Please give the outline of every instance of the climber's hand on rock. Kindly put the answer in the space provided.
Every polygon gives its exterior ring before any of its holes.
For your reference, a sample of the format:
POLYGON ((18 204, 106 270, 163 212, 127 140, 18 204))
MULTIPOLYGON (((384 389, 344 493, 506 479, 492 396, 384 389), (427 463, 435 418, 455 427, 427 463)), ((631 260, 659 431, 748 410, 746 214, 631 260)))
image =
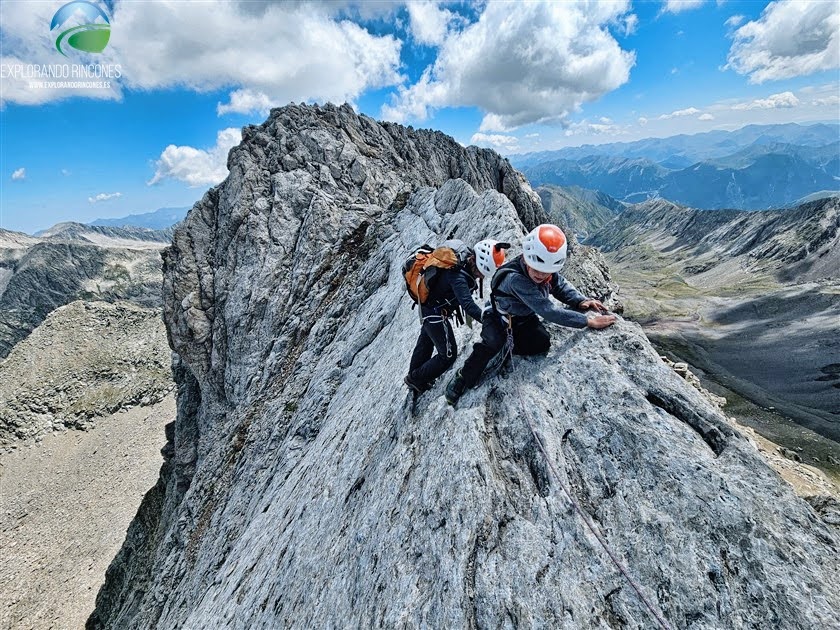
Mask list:
POLYGON ((587 327, 595 329, 601 329, 605 328, 614 324, 617 319, 615 315, 596 315, 596 316, 589 318, 587 322, 587 327))
POLYGON ((578 308, 581 310, 595 309, 605 314, 608 310, 601 301, 594 299, 588 299, 578 304, 578 308))

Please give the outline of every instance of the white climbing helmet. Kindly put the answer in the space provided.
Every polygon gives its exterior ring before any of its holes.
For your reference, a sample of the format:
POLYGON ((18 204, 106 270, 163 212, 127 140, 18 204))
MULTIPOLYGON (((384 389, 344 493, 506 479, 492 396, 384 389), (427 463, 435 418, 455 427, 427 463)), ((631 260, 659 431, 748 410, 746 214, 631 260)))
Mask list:
POLYGON ((554 224, 541 224, 532 230, 525 238, 523 242, 523 254, 526 264, 539 272, 548 273, 558 272, 564 265, 567 253, 567 242, 564 232, 554 224))
POLYGON ((483 277, 490 279, 499 267, 505 263, 505 255, 503 247, 511 247, 506 243, 500 243, 491 239, 486 239, 477 243, 474 248, 476 259, 476 264, 483 277))

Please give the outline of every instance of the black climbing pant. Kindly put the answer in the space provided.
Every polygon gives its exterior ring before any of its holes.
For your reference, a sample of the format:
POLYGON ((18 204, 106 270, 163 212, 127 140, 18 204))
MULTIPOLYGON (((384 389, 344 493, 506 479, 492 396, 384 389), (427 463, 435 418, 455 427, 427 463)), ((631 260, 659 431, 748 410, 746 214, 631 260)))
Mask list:
POLYGON ((457 357, 457 346, 452 325, 447 318, 431 309, 421 307, 422 322, 421 331, 411 358, 409 374, 409 378, 416 384, 423 389, 427 388, 454 363, 457 357))
MULTIPOLYGON (((508 323, 507 317, 492 311, 483 316, 482 324, 481 341, 474 344, 472 352, 465 362, 460 372, 467 388, 475 386, 484 370, 493 357, 504 348, 507 339, 508 323)), ((535 355, 547 353, 550 347, 550 335, 536 314, 527 317, 512 317, 513 353, 520 355, 535 355)))

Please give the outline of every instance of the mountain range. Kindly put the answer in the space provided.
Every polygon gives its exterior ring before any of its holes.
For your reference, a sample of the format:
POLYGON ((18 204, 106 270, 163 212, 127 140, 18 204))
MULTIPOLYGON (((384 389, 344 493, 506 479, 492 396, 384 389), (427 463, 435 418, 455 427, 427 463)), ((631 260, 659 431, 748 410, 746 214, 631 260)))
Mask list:
POLYGON ((512 157, 511 162, 521 169, 533 185, 577 186, 601 191, 624 202, 633 203, 653 198, 663 198, 695 208, 708 209, 732 208, 754 210, 786 207, 818 191, 834 191, 840 187, 840 126, 823 124, 807 126, 792 125, 750 126, 736 132, 710 132, 706 134, 594 146, 587 146, 512 157))
POLYGON ((575 160, 591 156, 602 156, 632 158, 642 158, 672 168, 683 168, 698 162, 728 156, 748 147, 778 144, 788 144, 809 147, 821 147, 840 140, 840 123, 821 123, 810 125, 788 124, 773 125, 749 125, 734 131, 717 130, 691 135, 684 134, 663 138, 649 138, 632 142, 609 143, 597 145, 585 145, 554 150, 510 155, 509 159, 515 167, 521 169, 552 160, 562 159, 575 160))
POLYGON ((125 227, 129 226, 146 228, 156 230, 160 230, 168 228, 183 220, 189 209, 188 207, 166 207, 150 212, 130 215, 118 218, 97 219, 89 224, 95 226, 125 227))
MULTIPOLYGON (((622 285, 627 315, 641 322, 650 338, 707 373, 709 377, 746 398, 783 413, 779 426, 792 420, 832 440, 840 441, 840 344, 837 337, 840 308, 840 199, 835 197, 808 202, 786 210, 755 212, 732 210, 700 210, 657 199, 628 207, 618 217, 591 235, 587 242, 600 248, 608 260, 614 280, 622 285)), ((785 442, 785 436, 773 435, 774 441, 785 442)), ((801 444, 801 432, 790 428, 801 444)))
POLYGON ((158 231, 135 227, 123 228, 91 226, 66 221, 34 236, 0 229, 0 359, 6 356, 17 342, 23 339, 55 309, 78 299, 113 301, 126 300, 143 307, 155 308, 160 306, 160 251, 171 243, 172 229, 158 231))
POLYGON ((547 185, 536 188, 545 210, 552 222, 558 224, 565 230, 572 233, 579 240, 584 240, 593 232, 604 226, 625 208, 627 204, 618 201, 604 193, 581 188, 576 186, 568 187, 562 187, 554 185, 547 185))

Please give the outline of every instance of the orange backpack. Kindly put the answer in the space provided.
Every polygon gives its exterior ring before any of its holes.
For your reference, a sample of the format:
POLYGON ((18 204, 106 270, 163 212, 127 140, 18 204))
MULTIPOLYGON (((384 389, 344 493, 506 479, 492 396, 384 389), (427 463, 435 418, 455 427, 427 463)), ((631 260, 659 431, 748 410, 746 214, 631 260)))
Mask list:
POLYGON ((436 274, 438 269, 446 269, 455 267, 462 262, 454 249, 447 246, 433 248, 425 243, 404 262, 402 269, 408 293, 416 304, 424 304, 428 298, 430 290, 430 283, 436 274))

